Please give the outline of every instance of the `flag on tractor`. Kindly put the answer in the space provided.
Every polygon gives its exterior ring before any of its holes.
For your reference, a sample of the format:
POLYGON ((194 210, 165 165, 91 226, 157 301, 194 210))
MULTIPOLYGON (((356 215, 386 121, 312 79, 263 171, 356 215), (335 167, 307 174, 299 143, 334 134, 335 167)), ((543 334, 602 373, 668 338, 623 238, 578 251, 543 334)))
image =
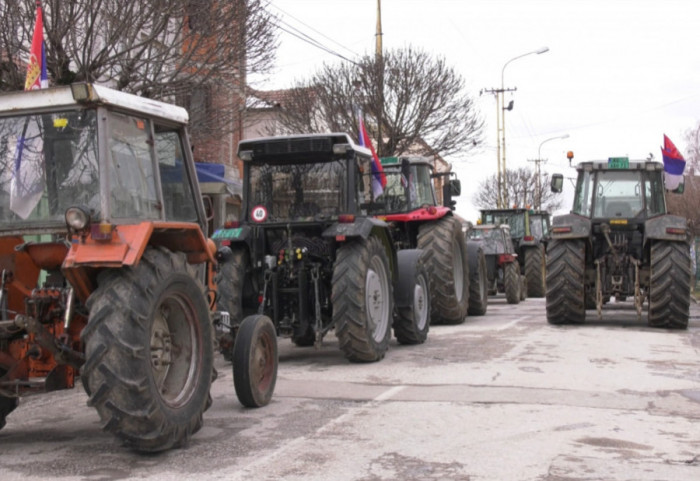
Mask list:
POLYGON ((382 194, 387 183, 386 175, 385 174, 379 158, 373 146, 366 129, 361 114, 359 116, 359 144, 369 149, 372 154, 372 160, 371 164, 372 176, 371 183, 372 187, 373 199, 375 199, 382 194))
POLYGON ((685 160, 676 147, 664 133, 664 145, 662 148, 662 153, 664 168, 664 181, 666 189, 670 190, 674 190, 678 188, 683 179, 683 174, 686 163, 685 160))
POLYGON ((46 63, 45 46, 43 34, 43 17, 41 5, 39 1, 36 2, 36 17, 29 59, 25 84, 25 90, 31 90, 44 88, 48 87, 48 79, 46 67, 46 63))

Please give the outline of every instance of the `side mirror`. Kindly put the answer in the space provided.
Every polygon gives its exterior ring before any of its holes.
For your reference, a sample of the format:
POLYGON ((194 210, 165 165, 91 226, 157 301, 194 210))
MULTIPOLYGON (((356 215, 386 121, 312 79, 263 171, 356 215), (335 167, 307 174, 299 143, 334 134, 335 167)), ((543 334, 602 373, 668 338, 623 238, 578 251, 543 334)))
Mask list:
POLYGON ((458 179, 451 179, 449 182, 450 195, 455 197, 461 195, 461 181, 458 179))
POLYGON ((561 174, 553 174, 551 180, 551 185, 550 183, 551 190, 552 192, 557 193, 561 193, 563 189, 563 175, 561 174))

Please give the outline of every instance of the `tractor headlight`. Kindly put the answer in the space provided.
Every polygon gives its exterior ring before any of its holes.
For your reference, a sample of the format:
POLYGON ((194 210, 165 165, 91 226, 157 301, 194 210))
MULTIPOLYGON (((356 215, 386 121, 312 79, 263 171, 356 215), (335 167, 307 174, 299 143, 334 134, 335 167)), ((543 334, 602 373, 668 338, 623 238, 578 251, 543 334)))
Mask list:
POLYGON ((88 228, 90 224, 90 213, 85 207, 79 206, 70 206, 65 213, 65 218, 66 224, 71 231, 82 231, 88 228))

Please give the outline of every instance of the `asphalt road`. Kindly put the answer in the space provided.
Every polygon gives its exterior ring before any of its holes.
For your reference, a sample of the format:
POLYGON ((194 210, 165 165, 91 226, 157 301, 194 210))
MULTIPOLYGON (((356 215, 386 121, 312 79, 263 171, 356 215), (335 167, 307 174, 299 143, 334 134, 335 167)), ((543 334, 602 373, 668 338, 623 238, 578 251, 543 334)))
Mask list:
POLYGON ((487 316, 469 318, 460 326, 432 326, 426 344, 400 347, 394 340, 384 361, 371 364, 350 364, 344 359, 332 334, 320 349, 294 347, 290 341, 281 339, 278 385, 271 405, 253 411, 242 408, 235 396, 230 365, 218 358, 219 379, 213 385, 214 406, 206 413, 204 428, 192 438, 187 448, 146 456, 129 451, 99 429, 97 413, 86 405, 86 397, 81 388, 24 399, 0 434, 0 481, 48 479, 106 481, 127 479, 316 480, 380 481, 397 480, 534 480, 551 481, 596 480, 700 480, 700 307, 693 303, 688 331, 652 330, 625 305, 611 305, 600 321, 591 310, 587 324, 576 326, 549 327, 544 318, 544 299, 530 299, 516 306, 507 305, 503 297, 491 298, 487 316))

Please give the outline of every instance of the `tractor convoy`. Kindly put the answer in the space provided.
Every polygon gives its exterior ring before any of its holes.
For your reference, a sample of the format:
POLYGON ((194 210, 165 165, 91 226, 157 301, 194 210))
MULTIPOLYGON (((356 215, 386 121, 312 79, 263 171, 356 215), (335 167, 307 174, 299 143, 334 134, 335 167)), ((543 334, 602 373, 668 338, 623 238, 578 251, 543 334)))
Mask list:
MULTIPOLYGON (((344 133, 296 135, 242 140, 237 153, 243 164, 243 189, 240 220, 209 229, 187 131, 188 113, 182 108, 86 83, 0 95, 0 327, 0 429, 24 396, 73 387, 79 378, 105 429, 136 452, 156 452, 181 446, 202 427, 204 413, 210 406, 216 347, 232 365, 234 390, 245 407, 265 407, 274 393, 278 368, 277 337, 287 337, 298 346, 319 346, 332 330, 346 359, 370 364, 385 357, 392 334, 401 345, 424 344, 432 324, 461 324, 466 317, 486 314, 489 294, 504 292, 508 303, 515 304, 529 296, 546 297, 547 321, 552 324, 584 322, 587 308, 600 312, 607 301, 632 299, 639 315, 646 302, 650 327, 687 328, 690 288, 689 234, 685 219, 667 214, 660 163, 623 161, 580 164, 572 214, 555 217, 550 230, 548 213, 519 209, 484 210, 480 227, 461 221, 451 209, 462 188, 452 173, 434 172, 431 160, 413 156, 379 159, 344 133)), ((561 192, 562 176, 554 175, 552 189, 561 192)))

